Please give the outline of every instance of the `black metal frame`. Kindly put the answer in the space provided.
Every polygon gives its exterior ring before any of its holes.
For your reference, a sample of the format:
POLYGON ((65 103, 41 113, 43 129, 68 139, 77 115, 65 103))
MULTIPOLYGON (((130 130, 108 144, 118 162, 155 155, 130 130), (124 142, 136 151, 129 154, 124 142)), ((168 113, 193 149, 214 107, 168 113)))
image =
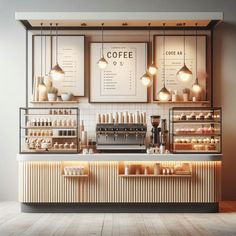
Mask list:
MULTIPOLYGON (((104 26, 104 30, 147 30, 147 26, 131 26, 126 25, 122 26, 104 26)), ((62 26, 58 26, 57 29, 60 30, 101 30, 102 27, 100 26, 83 26, 79 25, 77 26, 67 26, 69 27, 62 26)), ((220 21, 221 20, 211 20, 208 24, 207 26, 198 26, 198 29, 201 30, 209 30, 215 27, 220 21)), ((31 30, 39 30, 41 29, 40 26, 32 26, 29 22, 28 20, 20 20, 21 23, 26 29, 31 30)), ((168 30, 182 30, 184 26, 180 25, 181 26, 176 25, 178 26, 165 26, 165 29, 168 30)), ((163 30, 163 26, 150 26, 150 29, 153 30, 163 30)), ((197 28, 193 26, 192 26, 186 26, 185 28, 188 30, 193 30, 197 28)), ((50 26, 49 26, 42 27, 46 30, 50 30, 51 29, 50 26)), ((57 28, 54 26, 52 26, 52 30, 54 30, 57 28)))
MULTIPOLYGON (((178 151, 179 152, 174 151, 173 144, 174 136, 173 131, 174 133, 174 124, 179 122, 174 122, 173 119, 174 115, 174 111, 187 111, 185 112, 192 111, 199 111, 199 112, 208 110, 214 113, 215 111, 219 111, 220 113, 220 120, 218 123, 220 126, 220 135, 218 135, 220 138, 220 151, 218 152, 214 152, 214 154, 222 154, 222 108, 220 107, 173 107, 169 109, 169 146, 172 153, 177 154, 209 154, 209 152, 205 152, 197 151, 198 152, 178 151)), ((195 121, 193 121, 185 120, 182 122, 187 124, 193 122, 195 121)), ((199 124, 201 124, 201 121, 199 121, 199 124)), ((183 135, 180 136, 184 136, 184 133, 183 135)), ((201 136, 201 134, 198 135, 201 136)), ((209 123, 211 122, 210 120, 209 123)), ((211 135, 214 136, 216 135, 211 135)))
MULTIPOLYGON (((75 154, 80 152, 79 145, 79 131, 80 133, 79 125, 80 109, 76 107, 53 107, 55 108, 49 107, 20 107, 19 110, 19 153, 22 154, 75 154), (21 133, 23 129, 25 130, 25 135, 27 132, 27 128, 23 128, 21 125, 22 125, 22 113, 23 111, 28 115, 28 112, 30 110, 51 110, 49 109, 56 110, 61 110, 68 109, 76 111, 76 114, 73 115, 76 117, 77 126, 75 130, 76 130, 76 145, 77 149, 76 151, 58 152, 60 151, 56 152, 50 151, 51 152, 43 151, 38 152, 36 151, 30 152, 26 152, 22 151, 22 140, 21 133)), ((25 120, 25 127, 26 127, 26 125, 28 117, 27 115, 26 117, 25 120)), ((44 126, 49 129, 50 129, 50 125, 49 127, 44 126)), ((62 115, 54 115, 57 116, 64 116, 62 115)), ((47 115, 46 113, 45 116, 47 115)))
MULTIPOLYGON (((36 27, 31 25, 28 20, 20 20, 21 23, 24 27, 26 31, 26 99, 25 106, 28 107, 29 105, 28 96, 29 98, 28 89, 29 78, 28 67, 28 31, 33 31, 33 30, 37 31, 42 30, 40 26, 36 27)), ((219 20, 211 20, 207 26, 203 27, 198 27, 198 30, 210 30, 211 34, 211 63, 210 67, 211 71, 211 105, 212 107, 214 103, 213 98, 214 98, 213 93, 213 86, 214 88, 213 81, 213 33, 215 26, 221 21, 219 20)), ((69 31, 77 30, 75 31, 84 30, 101 30, 101 27, 80 26, 68 27, 60 27, 60 26, 56 29, 61 30, 69 31)), ((115 26, 117 27, 104 26, 104 30, 147 30, 147 27, 141 26, 134 27, 126 26, 115 26)), ((165 31, 172 30, 183 30, 183 26, 178 26, 172 27, 165 26, 165 31)), ((151 25, 150 30, 163 30, 163 26, 158 27, 152 26, 151 25)), ((45 30, 55 30, 56 26, 50 27, 51 26, 47 26, 42 28, 45 30)), ((186 30, 194 30, 197 28, 195 27, 190 26, 192 27, 185 26, 186 30)), ((85 38, 85 46, 86 44, 86 36, 85 38)), ((85 67, 85 72, 86 70, 86 65, 85 67)), ((149 100, 146 102, 150 102, 149 100)))

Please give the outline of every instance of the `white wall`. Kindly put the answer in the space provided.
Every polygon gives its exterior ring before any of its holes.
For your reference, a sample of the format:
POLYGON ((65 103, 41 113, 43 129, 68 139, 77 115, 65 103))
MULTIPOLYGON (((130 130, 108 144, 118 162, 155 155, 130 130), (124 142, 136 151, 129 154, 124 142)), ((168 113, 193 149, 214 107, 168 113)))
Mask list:
POLYGON ((79 0, 75 1, 57 0, 46 1, 26 0, 0 0, 0 68, 1 72, 0 79, 1 83, 0 92, 0 175, 0 200, 17 200, 17 168, 16 155, 18 151, 18 108, 25 105, 25 32, 22 26, 14 20, 14 12, 17 11, 224 11, 225 22, 218 27, 215 33, 214 49, 215 55, 214 61, 215 85, 215 105, 220 105, 223 107, 224 151, 224 157, 222 183, 223 199, 236 199, 235 173, 236 159, 234 156, 234 146, 236 138, 236 126, 234 123, 236 112, 235 106, 236 100, 235 95, 236 81, 235 76, 236 56, 236 17, 235 13, 236 5, 236 1, 232 0, 211 0, 207 1, 203 0, 178 0, 174 1, 168 0, 109 0, 79 0))

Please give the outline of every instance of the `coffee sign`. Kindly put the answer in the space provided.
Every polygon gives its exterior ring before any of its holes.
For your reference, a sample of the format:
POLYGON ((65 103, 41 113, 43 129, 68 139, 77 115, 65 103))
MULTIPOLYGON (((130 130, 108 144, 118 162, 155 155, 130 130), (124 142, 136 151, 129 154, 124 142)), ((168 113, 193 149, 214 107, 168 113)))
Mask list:
POLYGON ((102 52, 102 47, 101 43, 91 43, 91 61, 90 96, 90 101, 93 102, 147 102, 147 89, 141 84, 140 78, 144 72, 146 67, 147 61, 147 43, 104 43, 104 56, 108 63, 107 67, 102 70, 97 66, 97 62, 101 56, 102 52))

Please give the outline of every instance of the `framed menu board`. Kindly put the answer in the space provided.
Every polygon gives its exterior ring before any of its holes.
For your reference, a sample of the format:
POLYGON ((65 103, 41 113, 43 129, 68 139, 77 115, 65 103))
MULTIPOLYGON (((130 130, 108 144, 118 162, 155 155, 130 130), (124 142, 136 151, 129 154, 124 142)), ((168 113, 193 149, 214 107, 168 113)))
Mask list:
MULTIPOLYGON (((52 86, 58 88, 59 95, 64 92, 72 93, 76 96, 85 96, 84 70, 84 51, 85 35, 58 35, 58 60, 59 64, 65 72, 65 76, 63 81, 54 81, 52 86)), ((42 45, 43 61, 42 67, 43 75, 48 74, 52 66, 56 65, 56 36, 43 35, 42 45), (46 54, 46 59, 44 58, 46 54)), ((41 70, 41 55, 40 57, 41 49, 41 35, 33 35, 33 68, 32 79, 36 76, 40 76, 41 70)))
POLYGON ((109 103, 130 102, 147 102, 147 89, 142 83, 140 79, 146 70, 147 62, 147 43, 128 42, 124 43, 118 42, 108 42, 104 43, 104 56, 108 63, 107 67, 104 69, 100 69, 97 63, 101 56, 102 44, 97 42, 90 43, 90 102, 105 102, 109 103))
POLYGON ((163 66, 165 62, 165 79, 166 86, 169 91, 177 91, 177 95, 181 95, 183 89, 187 88, 191 89, 192 86, 195 81, 197 75, 199 80, 199 83, 203 90, 204 95, 202 96, 206 97, 207 82, 206 79, 207 75, 206 64, 206 39, 207 35, 198 35, 197 38, 198 47, 197 54, 198 61, 197 62, 197 74, 196 72, 196 35, 186 35, 185 42, 185 62, 187 67, 191 70, 193 74, 192 79, 188 82, 180 82, 177 78, 176 74, 183 65, 184 61, 184 56, 183 35, 169 35, 165 36, 165 61, 163 59, 163 35, 154 35, 154 58, 155 62, 158 67, 157 75, 155 76, 153 86, 153 100, 156 101, 158 100, 157 95, 163 86, 164 70, 163 66))
MULTIPOLYGON (((84 35, 58 35, 58 60, 59 64, 65 72, 65 76, 63 81, 54 82, 54 86, 58 89, 59 93, 67 92, 71 93, 75 96, 84 96, 85 94, 84 90, 85 86, 84 79, 84 40, 84 35)), ((52 41, 52 64, 55 65, 56 63, 56 38, 57 37, 53 36, 52 41)))

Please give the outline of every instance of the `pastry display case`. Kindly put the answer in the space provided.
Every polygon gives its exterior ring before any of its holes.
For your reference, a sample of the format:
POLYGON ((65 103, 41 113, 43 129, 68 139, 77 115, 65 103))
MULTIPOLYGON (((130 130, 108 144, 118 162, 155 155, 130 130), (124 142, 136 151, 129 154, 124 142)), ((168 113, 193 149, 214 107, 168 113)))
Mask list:
POLYGON ((222 153, 222 115, 221 108, 195 107, 188 108, 182 107, 175 107, 170 109, 169 113, 170 127, 169 126, 170 134, 170 141, 171 149, 173 153, 222 153))
POLYGON ((20 108, 20 128, 19 126, 20 134, 19 140, 20 144, 20 153, 79 153, 79 108, 70 108, 58 107, 56 108, 20 108))

